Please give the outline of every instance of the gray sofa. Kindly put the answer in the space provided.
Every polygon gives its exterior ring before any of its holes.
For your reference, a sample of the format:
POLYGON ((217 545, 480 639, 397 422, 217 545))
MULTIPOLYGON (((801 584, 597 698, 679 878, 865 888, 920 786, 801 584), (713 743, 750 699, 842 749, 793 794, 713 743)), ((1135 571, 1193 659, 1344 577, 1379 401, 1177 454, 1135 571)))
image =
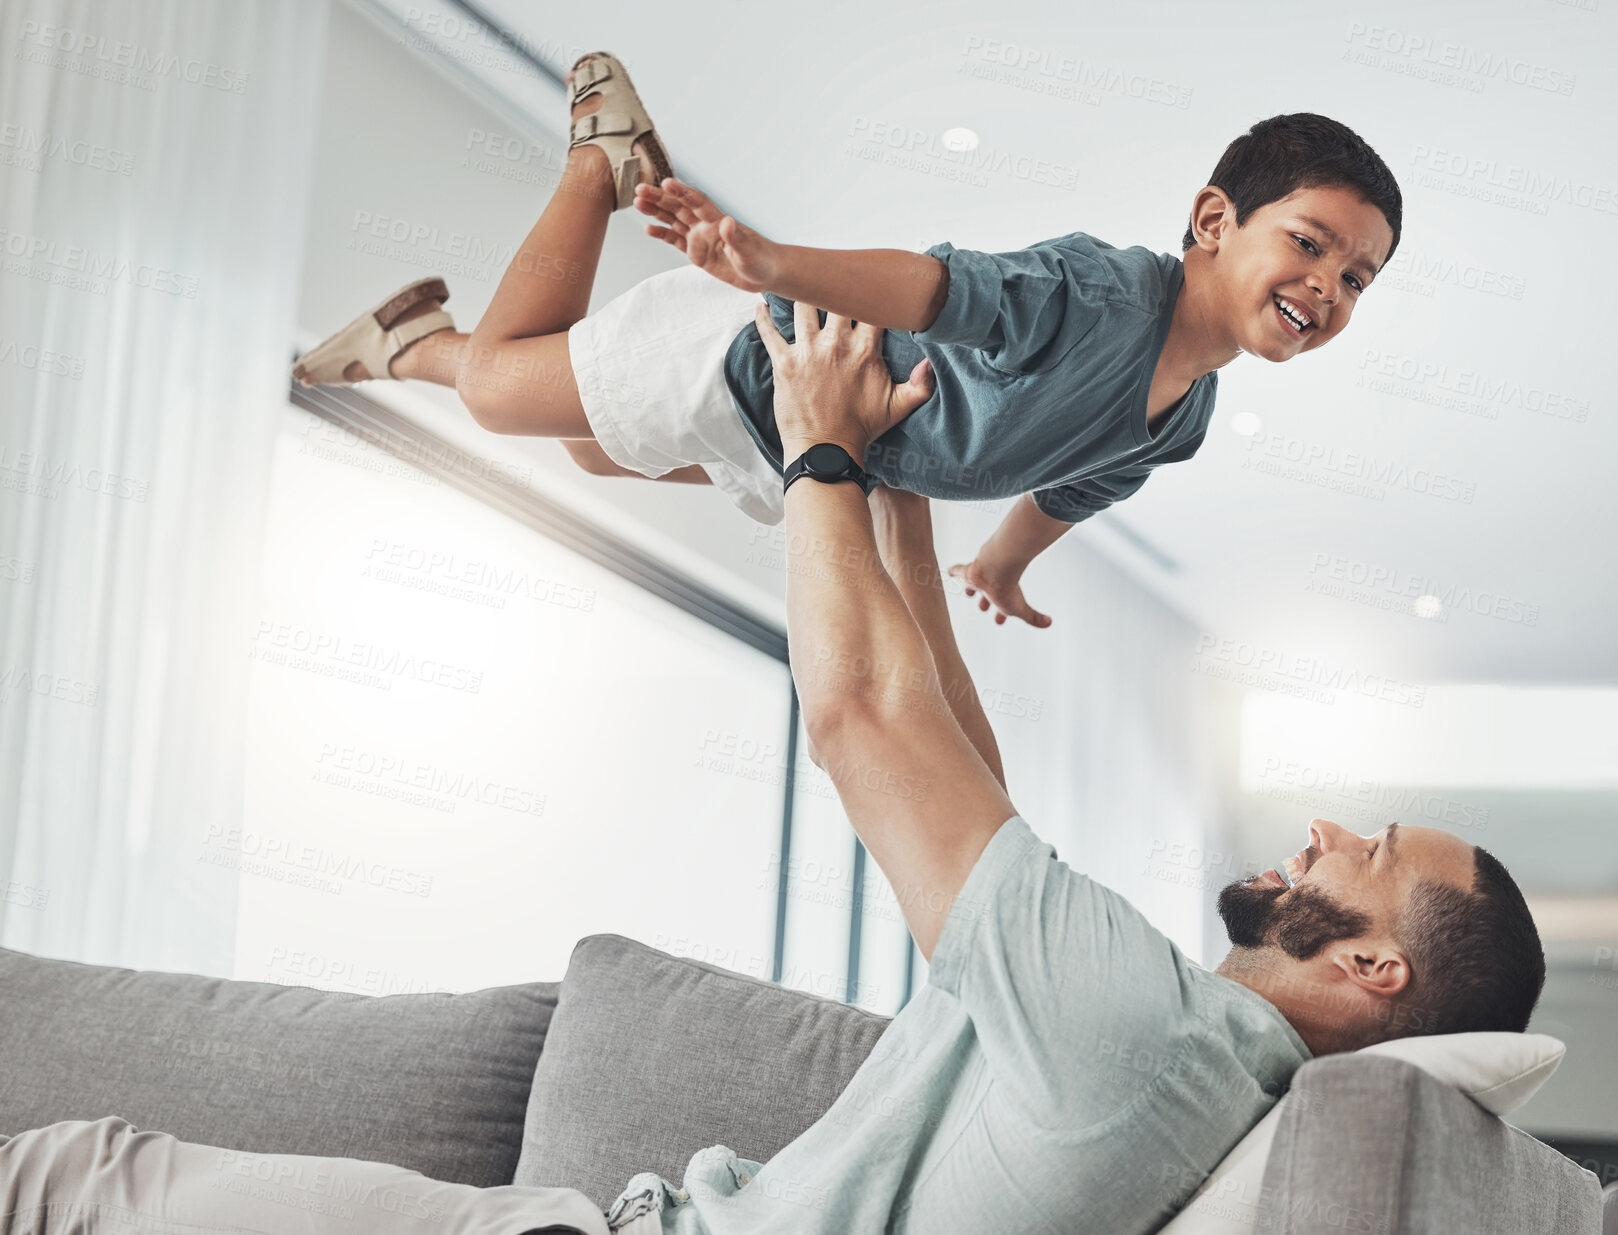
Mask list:
MULTIPOLYGON (((564 979, 457 994, 371 996, 71 963, 0 949, 0 1136, 62 1120, 120 1116, 135 1126, 241 1151, 339 1156, 392 1162, 443 1180, 477 1185, 566 1185, 607 1206, 633 1173, 652 1169, 677 1182, 695 1150, 724 1143, 744 1157, 765 1161, 824 1113, 883 1032, 887 1019, 666 953, 617 936, 598 934, 578 943, 564 979)), ((1599 1235, 1601 1194, 1594 1176, 1407 1063, 1387 1058, 1336 1056, 1310 1062, 1295 1081, 1320 1099, 1285 1109, 1255 1206, 1260 1230, 1285 1235, 1344 1235, 1348 1232, 1599 1235)))

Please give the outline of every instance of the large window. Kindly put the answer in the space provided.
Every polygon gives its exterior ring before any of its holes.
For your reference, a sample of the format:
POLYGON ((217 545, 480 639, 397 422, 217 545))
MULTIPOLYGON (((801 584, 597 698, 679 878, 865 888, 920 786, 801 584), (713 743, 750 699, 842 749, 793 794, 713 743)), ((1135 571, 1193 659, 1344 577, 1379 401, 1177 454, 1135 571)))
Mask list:
POLYGON ((855 839, 829 781, 788 738, 795 718, 784 655, 542 534, 539 530, 328 417, 289 407, 278 447, 260 615, 247 640, 253 699, 245 816, 240 827, 208 827, 198 859, 241 871, 235 976, 382 994, 560 978, 579 937, 608 931, 756 976, 892 1013, 903 1002, 908 939, 890 906, 855 917, 855 839))

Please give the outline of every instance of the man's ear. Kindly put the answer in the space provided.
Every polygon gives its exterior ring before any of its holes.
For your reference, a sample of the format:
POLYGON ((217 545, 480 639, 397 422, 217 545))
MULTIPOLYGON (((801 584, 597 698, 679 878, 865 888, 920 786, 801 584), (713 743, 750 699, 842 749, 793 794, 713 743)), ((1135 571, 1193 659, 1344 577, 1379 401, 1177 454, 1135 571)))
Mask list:
POLYGON ((1408 985, 1410 974, 1407 960, 1398 950, 1386 945, 1360 939, 1356 944, 1341 945, 1332 955, 1332 963, 1355 985, 1367 993, 1385 998, 1397 996, 1408 985))
POLYGON ((1209 185, 1200 189, 1194 200, 1191 212, 1192 230, 1198 247, 1212 253, 1216 252, 1226 230, 1235 226, 1235 205, 1224 192, 1215 186, 1209 185))

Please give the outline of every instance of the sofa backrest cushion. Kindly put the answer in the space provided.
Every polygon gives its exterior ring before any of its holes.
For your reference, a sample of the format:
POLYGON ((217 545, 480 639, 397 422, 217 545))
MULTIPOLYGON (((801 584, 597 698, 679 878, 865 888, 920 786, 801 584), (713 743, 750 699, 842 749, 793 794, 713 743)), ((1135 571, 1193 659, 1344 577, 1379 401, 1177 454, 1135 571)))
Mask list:
POLYGON ((655 1171, 678 1184, 693 1152, 720 1143, 744 1158, 765 1162, 823 1115, 876 1043, 889 1019, 831 1000, 815 997, 697 961, 679 958, 617 935, 595 935, 581 940, 572 954, 557 1009, 532 1082, 525 1136, 514 1182, 525 1186, 573 1186, 606 1208, 636 1172, 655 1171))
POLYGON ((1398 1038, 1363 1048, 1360 1053, 1385 1055, 1407 1061, 1458 1089, 1489 1113, 1504 1116, 1520 1108, 1535 1094, 1556 1069, 1566 1053, 1566 1044, 1548 1034, 1512 1032, 1470 1032, 1398 1038))
POLYGON ((1364 1050, 1315 1058, 1298 1070, 1276 1126, 1274 1145, 1256 1198, 1263 1213, 1259 1229, 1275 1235, 1342 1235, 1346 1231, 1409 1232, 1465 1232, 1469 1235, 1569 1235, 1600 1230, 1600 1186, 1595 1176, 1549 1146, 1482 1109, 1473 1099, 1409 1062, 1364 1050))
POLYGON ((376 996, 73 963, 0 949, 0 1136, 60 1121, 119 1115, 137 1128, 167 1132, 183 1140, 254 1152, 350 1157, 401 1165, 440 1180, 486 1186, 510 1184, 517 1161, 529 1088, 557 996, 556 983, 533 983, 454 995, 429 993, 376 996))
MULTIPOLYGON (((1503 1115, 1525 1102, 1550 1074, 1565 1053, 1566 1045, 1546 1034, 1478 1032, 1405 1038, 1323 1058, 1357 1060, 1374 1074, 1382 1057, 1400 1059, 1463 1093, 1491 1114, 1503 1115), (1405 1050, 1390 1050, 1403 1042, 1405 1050)), ((1313 1073, 1300 1069, 1289 1092, 1247 1133, 1210 1174, 1181 1212, 1164 1227, 1159 1235, 1253 1235, 1267 1219, 1258 1204, 1264 1197, 1264 1178, 1277 1129, 1293 1104, 1319 1102, 1305 1083, 1313 1073)))

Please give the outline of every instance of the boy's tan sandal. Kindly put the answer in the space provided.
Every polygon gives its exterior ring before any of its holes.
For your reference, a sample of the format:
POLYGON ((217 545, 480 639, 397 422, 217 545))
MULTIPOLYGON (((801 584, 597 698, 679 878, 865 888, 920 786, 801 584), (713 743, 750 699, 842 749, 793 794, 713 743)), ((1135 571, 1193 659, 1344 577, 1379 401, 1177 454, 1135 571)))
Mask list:
POLYGON ((602 94, 601 110, 572 120, 569 150, 585 144, 599 146, 607 155, 616 187, 616 211, 631 206, 644 161, 650 162, 655 184, 675 175, 672 164, 622 63, 610 53, 594 52, 574 63, 570 84, 570 110, 590 94, 602 94), (645 158, 631 151, 637 139, 643 142, 645 158))
POLYGON ((303 385, 353 385, 344 373, 356 359, 374 379, 392 377, 390 364, 404 349, 426 335, 444 329, 453 329, 453 318, 441 308, 400 323, 399 319, 408 311, 428 299, 442 305, 450 295, 442 278, 425 278, 409 284, 298 358, 292 374, 303 385))

